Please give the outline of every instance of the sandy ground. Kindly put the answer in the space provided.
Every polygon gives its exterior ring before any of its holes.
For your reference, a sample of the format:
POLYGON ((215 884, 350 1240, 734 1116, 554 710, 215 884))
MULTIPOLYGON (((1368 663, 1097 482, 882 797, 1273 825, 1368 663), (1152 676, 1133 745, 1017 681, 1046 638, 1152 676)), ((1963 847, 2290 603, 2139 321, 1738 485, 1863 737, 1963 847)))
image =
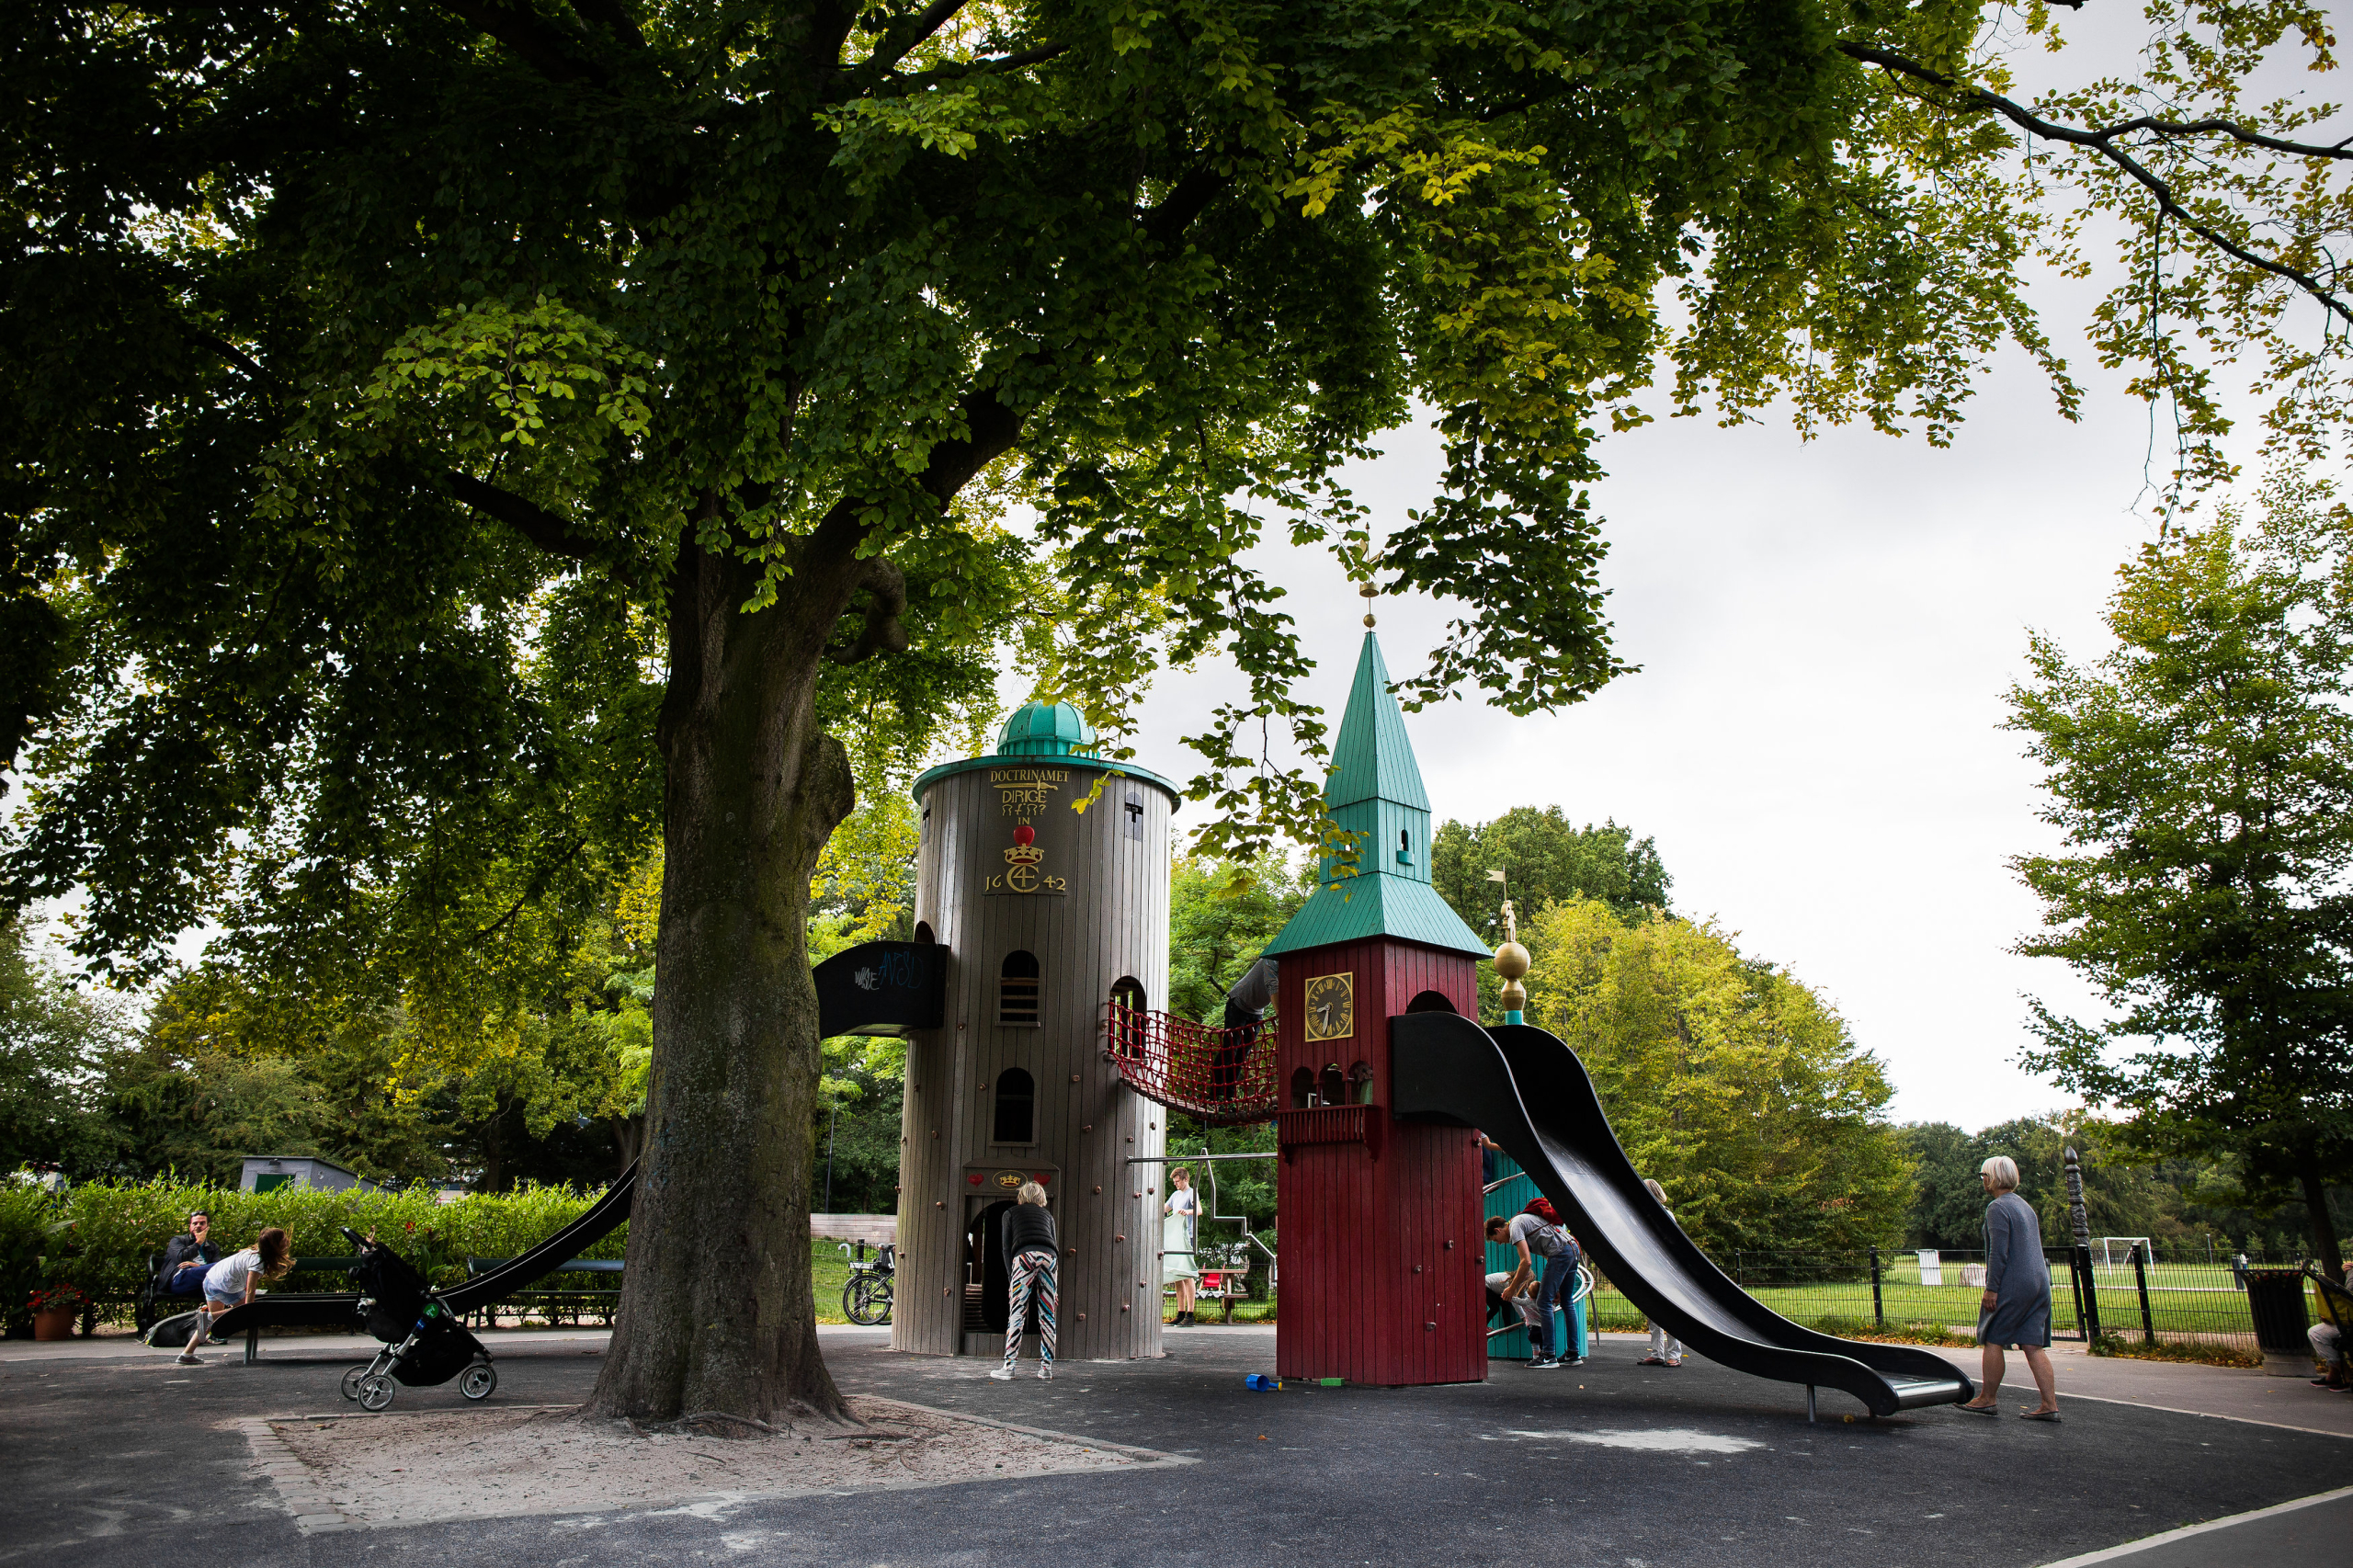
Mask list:
POLYGON ((243 1422, 259 1468, 275 1482, 282 1502, 307 1531, 534 1514, 582 1513, 684 1504, 691 1512, 752 1499, 1090 1471, 1114 1472, 1188 1460, 1149 1450, 1029 1429, 870 1395, 849 1400, 854 1414, 875 1429, 871 1437, 814 1425, 786 1437, 632 1432, 627 1425, 579 1419, 571 1408, 490 1408, 422 1413, 250 1419, 243 1422))

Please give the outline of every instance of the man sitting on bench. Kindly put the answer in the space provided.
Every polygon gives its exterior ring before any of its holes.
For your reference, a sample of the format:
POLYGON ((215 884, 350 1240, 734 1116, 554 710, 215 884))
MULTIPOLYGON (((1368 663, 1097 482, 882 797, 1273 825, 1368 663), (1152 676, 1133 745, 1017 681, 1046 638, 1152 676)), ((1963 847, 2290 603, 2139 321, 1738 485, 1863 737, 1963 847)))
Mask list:
POLYGON ((188 1214, 187 1233, 174 1236, 167 1244, 156 1278, 155 1296, 160 1303, 175 1298, 184 1298, 191 1308, 201 1303, 206 1272, 222 1257, 221 1250, 210 1241, 210 1215, 201 1210, 188 1214))

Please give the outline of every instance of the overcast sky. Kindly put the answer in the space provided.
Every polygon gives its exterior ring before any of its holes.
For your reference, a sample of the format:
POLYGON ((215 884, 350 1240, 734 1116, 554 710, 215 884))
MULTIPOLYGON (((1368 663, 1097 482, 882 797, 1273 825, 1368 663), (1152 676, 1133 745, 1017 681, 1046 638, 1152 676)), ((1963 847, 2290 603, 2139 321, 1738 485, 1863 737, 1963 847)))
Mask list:
MULTIPOLYGON (((1657 840, 1681 914, 1721 921, 1747 952, 1785 965, 1831 1000, 1893 1073, 1897 1118, 1984 1124, 2070 1103, 2017 1066, 2029 992, 2064 1008, 2089 1005, 2064 965, 2009 954, 2037 912, 2005 861, 2054 839, 2038 819, 2037 774, 2003 722, 2005 689, 2021 674, 2029 628, 2054 631, 2074 653, 2097 653, 2115 569, 2155 531, 2136 511, 2148 452, 2147 413, 2108 387, 2071 426, 2022 357, 2013 356, 1988 381, 1953 448, 1847 430, 1803 444, 1784 426, 1724 430, 1697 420, 1664 421, 1603 445, 1611 477, 1596 491, 1613 546, 1604 574, 1621 656, 1643 667, 1582 706, 1521 720, 1469 700, 1407 718, 1437 816, 1485 821, 1517 805, 1559 805, 1576 822, 1613 819, 1657 840)), ((1322 663, 1309 695, 1334 711, 1346 700, 1364 607, 1327 555, 1282 550, 1261 552, 1322 663)), ((1230 666, 1162 678, 1144 705, 1138 761, 1183 779, 1196 765, 1178 740, 1242 687, 1230 666)), ((1400 431, 1351 481, 1383 527, 1432 494, 1438 460, 1427 431, 1400 431)), ((1404 597, 1380 600, 1381 636, 1393 675, 1414 668, 1435 642, 1447 606, 1404 597)))
MULTIPOLYGON (((2081 331, 2102 290, 2109 254, 2092 250, 2103 271, 2092 283, 2040 278, 2032 295, 2087 395, 2081 422, 2065 422, 2031 363, 2011 350, 1983 382, 1953 447, 1847 429, 1803 444, 1784 423, 1724 431, 1703 420, 1663 421, 1600 446, 1610 477, 1595 491, 1613 549, 1603 574, 1620 656, 1643 667, 1588 702, 1556 714, 1518 720, 1470 699, 1407 717, 1438 819, 1488 820, 1517 805, 1559 805, 1578 823, 1611 818, 1657 840, 1679 914, 1720 921, 1749 953, 1784 965, 1830 1000, 1892 1071, 1898 1119, 1947 1119, 1972 1128, 2073 1103, 2052 1085, 2020 1070, 2029 994, 2077 1017, 2097 1017, 2097 1002, 2063 964, 2011 954, 2040 912, 2007 866, 2010 857, 2056 846, 2020 736, 2004 730, 2006 689, 2023 675, 2029 629, 2051 631, 2079 660, 2106 650, 2101 616, 2120 566, 2156 534, 2149 483, 2163 481, 2170 451, 2152 449, 2150 412, 2091 361, 2081 331)), ((1310 695, 1336 714, 1353 671, 1363 607, 1327 554, 1283 550, 1260 554, 1322 661, 1310 695)), ((1196 766, 1177 737, 1203 728, 1210 707, 1245 695, 1230 667, 1162 678, 1143 707, 1139 761, 1183 780, 1196 766)), ((2073 45, 2056 57, 2019 57, 2022 90, 2131 70, 2146 26, 2135 6, 2104 6, 2063 17, 2073 45)), ((1438 447, 1427 430, 1404 430, 1351 479, 1384 527, 1434 494, 1438 447)), ((1418 667, 1449 614, 1444 604, 1385 598, 1377 607, 1392 676, 1418 667)), ((2343 96, 2338 77, 2313 78, 2285 56, 2267 65, 2257 96, 2343 96)))

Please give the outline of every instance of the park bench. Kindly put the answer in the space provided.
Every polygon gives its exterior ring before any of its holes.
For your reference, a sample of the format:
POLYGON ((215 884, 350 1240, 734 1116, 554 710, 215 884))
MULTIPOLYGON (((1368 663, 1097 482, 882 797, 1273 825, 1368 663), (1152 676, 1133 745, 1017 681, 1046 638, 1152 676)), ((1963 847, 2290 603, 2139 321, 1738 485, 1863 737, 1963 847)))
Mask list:
MULTIPOLYGON (((145 1255, 146 1278, 133 1300, 133 1322, 142 1335, 157 1321, 194 1308, 201 1300, 201 1294, 173 1296, 162 1293, 160 1275, 165 1255, 159 1251, 145 1255)), ((341 1278, 359 1263, 358 1257, 304 1257, 298 1255, 283 1283, 290 1283, 296 1276, 307 1273, 332 1273, 341 1278)))
MULTIPOLYGON (((262 1289, 252 1302, 230 1309, 237 1315, 233 1324, 226 1313, 212 1325, 215 1335, 223 1340, 242 1327, 245 1339, 244 1360, 249 1365, 258 1361, 260 1332, 265 1327, 316 1327, 358 1330, 359 1324, 346 1276, 362 1261, 358 1256, 307 1256, 297 1255, 287 1275, 275 1286, 262 1289), (347 1287, 340 1291, 292 1291, 283 1288, 302 1275, 332 1275, 347 1287)), ((200 1298, 163 1296, 155 1293, 155 1274, 161 1265, 161 1254, 149 1255, 150 1282, 142 1292, 142 1311, 151 1322, 195 1309, 200 1298)))
MULTIPOLYGON (((473 1327, 494 1327, 497 1308, 505 1306, 544 1312, 552 1326, 563 1313, 576 1325, 583 1311, 593 1311, 608 1324, 620 1301, 620 1277, 625 1266, 621 1260, 575 1258, 556 1267, 544 1281, 496 1301, 482 1303, 468 1313, 473 1327), (546 1282, 566 1274, 589 1277, 595 1284, 552 1284, 546 1282)), ((468 1256, 468 1277, 472 1279, 511 1262, 510 1258, 468 1256)))
MULTIPOLYGON (((1234 1300, 1246 1296, 1246 1277, 1249 1271, 1249 1260, 1245 1258, 1234 1266, 1202 1268, 1196 1282, 1195 1294, 1197 1301, 1216 1301, 1222 1303, 1223 1321, 1230 1323, 1234 1300)), ((1174 1283, 1164 1284, 1164 1300, 1174 1300, 1176 1293, 1174 1283)))

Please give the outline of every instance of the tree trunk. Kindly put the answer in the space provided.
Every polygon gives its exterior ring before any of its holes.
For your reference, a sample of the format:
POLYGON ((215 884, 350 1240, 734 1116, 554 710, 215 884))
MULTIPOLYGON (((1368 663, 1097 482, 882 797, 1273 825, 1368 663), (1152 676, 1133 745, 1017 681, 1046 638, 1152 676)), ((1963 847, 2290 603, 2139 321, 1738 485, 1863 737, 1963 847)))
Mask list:
POLYGON ((844 748, 817 727, 814 699, 824 641, 861 583, 847 551, 820 557, 815 538, 774 605, 752 614, 742 609, 759 575, 730 556, 700 553, 690 531, 682 542, 670 603, 670 682, 659 725, 665 767, 665 866, 645 1129, 616 1332, 589 1404, 592 1411, 654 1421, 713 1410, 770 1422, 845 1410, 816 1344, 808 1221, 813 1126, 819 1073, 818 1011, 804 936, 809 880, 820 850, 852 804, 852 781, 844 748))
POLYGON ((2319 1156, 2308 1152, 2300 1163, 2299 1176, 2308 1210, 2310 1230, 2315 1256, 2333 1280, 2343 1278, 2344 1261, 2327 1201, 2326 1186, 2319 1156))

